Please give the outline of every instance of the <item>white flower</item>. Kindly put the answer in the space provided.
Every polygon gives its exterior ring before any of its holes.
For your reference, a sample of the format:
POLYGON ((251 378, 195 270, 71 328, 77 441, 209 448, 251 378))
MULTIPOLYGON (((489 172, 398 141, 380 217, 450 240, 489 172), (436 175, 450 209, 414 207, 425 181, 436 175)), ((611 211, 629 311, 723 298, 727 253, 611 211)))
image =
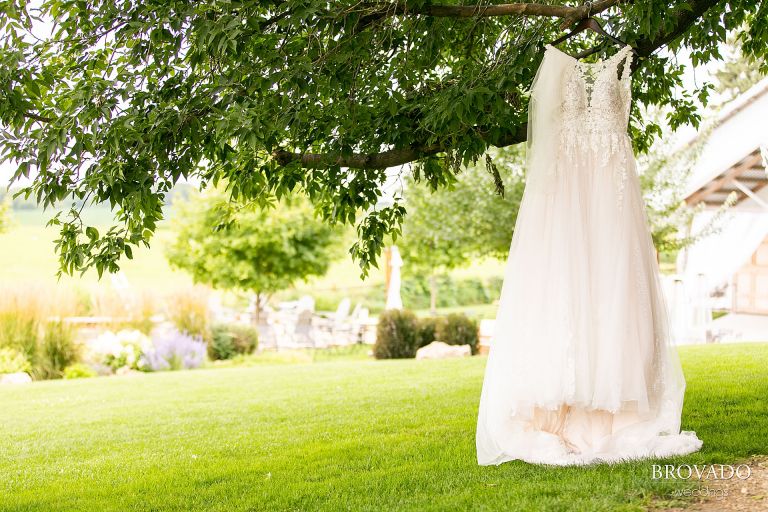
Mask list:
POLYGON ((107 330, 87 344, 87 358, 92 361, 97 362, 102 362, 107 358, 111 357, 115 359, 119 359, 123 358, 128 365, 132 365, 136 362, 138 354, 143 351, 152 346, 150 339, 138 330, 129 330, 125 329, 115 333, 107 330))
POLYGON ((114 333, 110 331, 106 331, 92 341, 88 345, 88 351, 93 354, 102 356, 111 355, 115 356, 119 354, 122 348, 120 341, 114 333))

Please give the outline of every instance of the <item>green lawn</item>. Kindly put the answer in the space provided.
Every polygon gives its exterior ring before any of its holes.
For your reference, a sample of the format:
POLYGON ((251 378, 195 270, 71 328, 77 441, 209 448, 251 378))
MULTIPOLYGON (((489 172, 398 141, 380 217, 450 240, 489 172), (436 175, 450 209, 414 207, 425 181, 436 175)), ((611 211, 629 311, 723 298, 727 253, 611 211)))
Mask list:
MULTIPOLYGON (((585 468, 549 468, 515 462, 496 467, 478 467, 475 462, 474 439, 475 417, 485 358, 438 361, 360 361, 344 358, 304 364, 265 364, 244 368, 224 368, 71 381, 52 381, 0 389, 0 511, 251 510, 640 510, 686 484, 651 480, 651 461, 585 468)), ((693 463, 731 463, 768 450, 768 344, 733 345, 681 348, 688 386, 683 428, 696 430, 705 443, 703 451, 674 461, 693 463)))

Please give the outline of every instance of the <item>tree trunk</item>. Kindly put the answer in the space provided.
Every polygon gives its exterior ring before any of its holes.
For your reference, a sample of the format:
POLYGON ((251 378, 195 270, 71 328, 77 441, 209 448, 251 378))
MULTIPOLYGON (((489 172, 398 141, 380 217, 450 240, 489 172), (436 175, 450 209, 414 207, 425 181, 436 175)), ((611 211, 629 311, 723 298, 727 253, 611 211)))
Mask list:
POLYGON ((436 306, 437 302, 437 292, 438 292, 436 276, 433 272, 430 276, 430 316, 437 316, 436 306))
POLYGON ((255 296, 253 321, 254 325, 258 327, 260 325, 261 321, 262 300, 262 296, 260 292, 256 292, 255 296))

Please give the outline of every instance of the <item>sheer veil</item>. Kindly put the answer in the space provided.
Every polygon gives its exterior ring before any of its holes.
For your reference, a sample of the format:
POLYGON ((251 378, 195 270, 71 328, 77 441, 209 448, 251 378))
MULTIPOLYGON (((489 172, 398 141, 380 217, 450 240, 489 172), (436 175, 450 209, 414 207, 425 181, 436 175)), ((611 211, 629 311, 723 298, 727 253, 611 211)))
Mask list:
POLYGON ((556 175, 556 137, 561 125, 561 110, 563 79, 567 66, 573 64, 560 53, 549 51, 545 55, 532 83, 529 107, 526 153, 527 167, 527 187, 531 192, 546 193, 552 190, 556 175))

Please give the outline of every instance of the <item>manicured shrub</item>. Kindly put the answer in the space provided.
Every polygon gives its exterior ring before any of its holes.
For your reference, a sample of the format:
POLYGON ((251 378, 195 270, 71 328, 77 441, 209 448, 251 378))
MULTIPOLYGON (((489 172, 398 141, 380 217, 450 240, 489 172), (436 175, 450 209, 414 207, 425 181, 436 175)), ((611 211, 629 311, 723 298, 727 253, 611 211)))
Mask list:
POLYGON ((411 311, 387 310, 380 314, 377 329, 377 338, 373 350, 374 356, 378 359, 409 358, 415 357, 415 353, 418 348, 419 339, 418 320, 411 311))
POLYGON ((438 325, 442 322, 442 318, 436 317, 426 317, 418 319, 418 346, 419 348, 427 345, 438 339, 437 334, 438 325))
POLYGON ((215 360, 226 360, 235 357, 237 354, 234 343, 234 337, 226 325, 219 324, 212 326, 210 338, 207 345, 207 352, 210 359, 215 360))
POLYGON ((31 370, 31 366, 24 353, 14 348, 4 347, 6 348, 0 348, 0 374, 25 372, 29 372, 31 370))
POLYGON ((65 368, 63 373, 65 379, 69 379, 88 378, 94 377, 98 375, 96 371, 88 365, 81 363, 76 363, 65 368))
POLYGON ((478 325, 475 321, 460 313, 454 313, 448 315, 442 319, 437 328, 436 335, 438 340, 451 345, 470 345, 473 354, 477 353, 477 347, 479 340, 478 325))
POLYGON ((211 336, 208 345, 208 354, 211 359, 218 360, 230 359, 235 356, 241 354, 250 354, 257 348, 258 342, 258 331, 252 326, 240 324, 216 324, 211 329, 211 336))
POLYGON ((258 345, 258 330, 253 326, 241 324, 230 324, 229 328, 234 336, 234 340, 235 348, 238 354, 249 354, 255 351, 258 345))

